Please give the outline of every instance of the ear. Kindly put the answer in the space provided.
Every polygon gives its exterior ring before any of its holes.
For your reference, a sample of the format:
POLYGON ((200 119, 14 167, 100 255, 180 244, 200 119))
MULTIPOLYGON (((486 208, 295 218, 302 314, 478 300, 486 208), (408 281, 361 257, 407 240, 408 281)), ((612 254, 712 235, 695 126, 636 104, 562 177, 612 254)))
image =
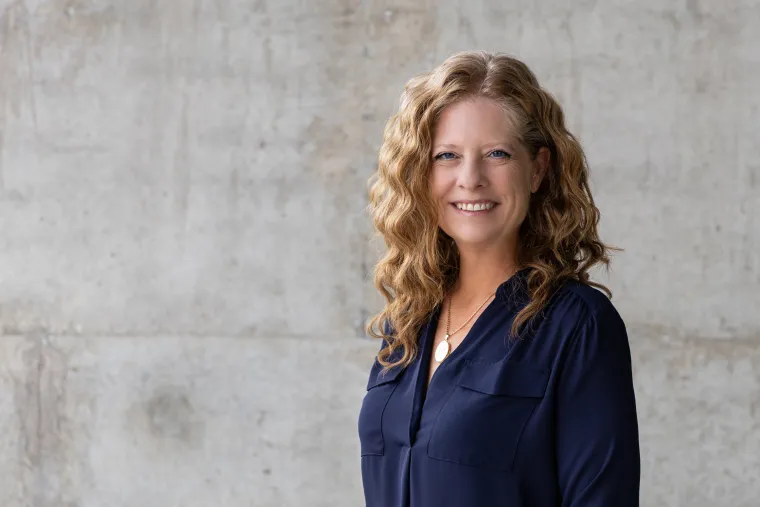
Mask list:
POLYGON ((550 150, 545 146, 540 148, 533 161, 533 170, 531 178, 531 193, 535 193, 539 188, 546 174, 550 164, 550 150))

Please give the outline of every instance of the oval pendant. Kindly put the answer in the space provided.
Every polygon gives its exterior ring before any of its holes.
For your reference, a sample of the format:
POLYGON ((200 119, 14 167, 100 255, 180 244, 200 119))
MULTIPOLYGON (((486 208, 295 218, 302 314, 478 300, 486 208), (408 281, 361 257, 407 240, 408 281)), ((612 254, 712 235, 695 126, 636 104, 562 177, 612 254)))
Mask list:
POLYGON ((440 363, 446 358, 449 353, 450 345, 448 341, 444 340, 437 345, 435 352, 435 357, 436 361, 440 363))

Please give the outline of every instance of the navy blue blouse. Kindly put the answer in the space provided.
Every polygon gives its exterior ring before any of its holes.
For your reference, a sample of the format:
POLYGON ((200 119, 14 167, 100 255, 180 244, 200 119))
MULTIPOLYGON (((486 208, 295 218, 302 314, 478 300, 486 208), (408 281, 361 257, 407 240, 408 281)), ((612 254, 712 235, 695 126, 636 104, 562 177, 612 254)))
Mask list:
POLYGON ((366 507, 626 507, 639 506, 640 457, 630 352, 625 324, 605 294, 581 282, 567 282, 554 296, 542 315, 520 340, 509 339, 510 324, 527 299, 526 268, 497 287, 497 295, 475 322, 465 338, 437 368, 425 393, 433 342, 441 307, 435 307, 420 333, 420 351, 414 363, 402 370, 397 366, 383 376, 377 359, 372 366, 358 421, 362 476, 366 507))

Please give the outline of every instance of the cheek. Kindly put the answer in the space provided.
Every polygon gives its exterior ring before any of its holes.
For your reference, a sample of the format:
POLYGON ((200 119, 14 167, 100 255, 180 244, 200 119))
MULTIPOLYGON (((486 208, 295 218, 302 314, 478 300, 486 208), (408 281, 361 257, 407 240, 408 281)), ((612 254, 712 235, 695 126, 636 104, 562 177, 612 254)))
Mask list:
POLYGON ((447 188, 446 182, 439 176, 434 175, 436 174, 431 174, 429 180, 429 184, 430 194, 435 202, 440 202, 446 196, 447 188))
POLYGON ((526 178, 524 174, 516 172, 502 182, 503 204, 504 208, 503 211, 509 215, 510 221, 521 222, 527 213, 531 194, 530 179, 526 178))
POLYGON ((510 200, 522 200, 529 196, 531 189, 531 184, 530 175, 526 175, 525 172, 516 168, 514 170, 502 175, 498 184, 503 195, 510 200))

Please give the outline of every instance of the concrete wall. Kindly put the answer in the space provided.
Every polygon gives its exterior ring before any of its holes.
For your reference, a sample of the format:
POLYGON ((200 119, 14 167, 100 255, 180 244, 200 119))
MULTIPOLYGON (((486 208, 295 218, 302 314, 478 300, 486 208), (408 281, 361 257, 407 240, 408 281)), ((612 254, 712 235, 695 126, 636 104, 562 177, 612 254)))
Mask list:
POLYGON ((0 456, 0 506, 354 506, 362 504, 356 418, 376 343, 362 338, 362 323, 381 304, 369 278, 376 252, 370 245, 364 186, 373 169, 383 126, 407 77, 436 64, 455 50, 477 48, 508 51, 526 60, 564 105, 571 125, 587 147, 605 240, 622 247, 607 282, 629 327, 635 363, 643 450, 642 506, 758 506, 760 482, 760 144, 756 143, 760 119, 760 5, 755 1, 504 1, 84 0, 0 0, 0 456))

